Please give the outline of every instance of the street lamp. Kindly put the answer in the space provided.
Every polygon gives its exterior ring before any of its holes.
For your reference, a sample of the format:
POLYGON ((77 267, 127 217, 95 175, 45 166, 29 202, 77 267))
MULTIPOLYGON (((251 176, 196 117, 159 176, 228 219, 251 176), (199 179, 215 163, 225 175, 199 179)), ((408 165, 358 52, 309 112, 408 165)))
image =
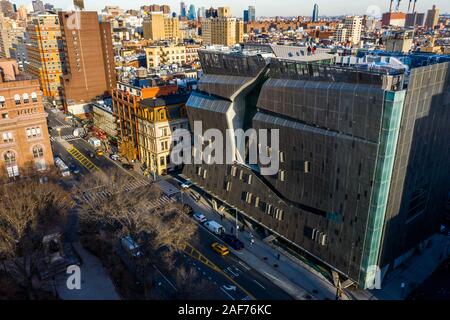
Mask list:
POLYGON ((236 207, 235 209, 235 215, 236 231, 236 238, 238 238, 238 232, 239 228, 238 221, 238 212, 236 207))

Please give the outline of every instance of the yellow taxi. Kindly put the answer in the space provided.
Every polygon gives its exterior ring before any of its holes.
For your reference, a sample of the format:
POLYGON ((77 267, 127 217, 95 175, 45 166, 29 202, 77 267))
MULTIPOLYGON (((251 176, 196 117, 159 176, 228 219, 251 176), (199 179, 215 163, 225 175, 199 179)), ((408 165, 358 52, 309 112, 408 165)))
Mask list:
POLYGON ((105 153, 101 150, 100 149, 96 150, 97 157, 98 156, 103 156, 104 154, 105 153))
POLYGON ((222 256, 225 256, 229 254, 230 252, 228 248, 226 246, 216 242, 211 245, 211 246, 213 250, 222 256))

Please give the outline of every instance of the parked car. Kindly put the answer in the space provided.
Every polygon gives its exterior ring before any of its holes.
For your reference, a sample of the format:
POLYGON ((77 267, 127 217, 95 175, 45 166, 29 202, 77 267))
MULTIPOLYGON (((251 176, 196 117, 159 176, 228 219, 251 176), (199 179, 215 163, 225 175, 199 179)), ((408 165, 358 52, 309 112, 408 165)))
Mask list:
POLYGON ((225 228, 214 220, 210 220, 206 222, 205 221, 204 225, 208 230, 217 235, 221 235, 221 234, 225 233, 225 228))
POLYGON ((80 172, 79 168, 73 164, 71 164, 73 163, 69 164, 69 167, 70 171, 76 174, 79 174, 80 172))
POLYGON ((134 169, 133 165, 125 163, 123 165, 122 163, 122 167, 126 170, 131 171, 135 170, 134 169))
POLYGON ((236 250, 242 250, 244 247, 244 243, 238 239, 238 238, 233 235, 223 233, 221 237, 225 243, 229 245, 231 247, 236 250))
POLYGON ((103 156, 104 154, 103 150, 99 149, 96 149, 96 155, 99 156, 103 156))
POLYGON ((187 182, 185 182, 180 185, 181 189, 185 190, 190 188, 193 184, 191 181, 187 180, 185 181, 187 182))
POLYGON ((194 213, 193 218, 199 222, 202 223, 206 221, 207 221, 206 215, 205 217, 203 214, 199 213, 194 213))
POLYGON ((228 255, 230 253, 228 247, 219 243, 216 242, 211 245, 211 246, 213 250, 222 256, 228 255))
POLYGON ((194 201, 199 202, 201 200, 201 196, 196 194, 195 194, 191 191, 189 194, 189 195, 194 201))
POLYGON ((120 156, 116 154, 111 154, 110 157, 110 159, 116 161, 120 161, 120 156))

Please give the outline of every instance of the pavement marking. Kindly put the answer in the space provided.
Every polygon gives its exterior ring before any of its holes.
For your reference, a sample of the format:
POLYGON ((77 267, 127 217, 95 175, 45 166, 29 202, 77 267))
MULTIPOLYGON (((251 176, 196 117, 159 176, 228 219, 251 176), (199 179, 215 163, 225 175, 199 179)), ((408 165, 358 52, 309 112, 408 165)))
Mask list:
POLYGON ((222 288, 224 287, 220 287, 221 291, 222 291, 229 297, 234 301, 236 299, 234 297, 230 295, 227 291, 222 288))
POLYGON ((85 156, 77 149, 73 146, 70 147, 65 149, 82 165, 88 170, 91 171, 101 170, 85 156))
POLYGON ((256 280, 252 280, 263 289, 265 290, 267 289, 256 280))
POLYGON ((238 261, 238 262, 244 269, 248 271, 252 269, 247 265, 241 261, 238 261))
POLYGON ((184 247, 185 252, 193 258, 197 260, 210 268, 215 271, 221 274, 229 280, 244 293, 249 296, 254 300, 256 300, 256 298, 249 292, 245 289, 231 277, 225 272, 215 264, 208 259, 198 250, 189 244, 185 244, 185 249, 184 247))
POLYGON ((177 292, 178 290, 175 285, 164 276, 164 274, 162 274, 162 272, 154 265, 153 265, 154 267, 157 271, 165 280, 166 281, 167 281, 172 288, 177 292))

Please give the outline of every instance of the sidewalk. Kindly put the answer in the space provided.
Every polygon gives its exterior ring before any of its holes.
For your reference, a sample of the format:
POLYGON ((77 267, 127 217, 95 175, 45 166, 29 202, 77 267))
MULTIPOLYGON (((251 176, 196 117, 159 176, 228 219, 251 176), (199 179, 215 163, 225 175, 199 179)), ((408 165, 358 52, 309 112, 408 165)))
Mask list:
POLYGON ((403 300, 417 287, 421 284, 434 272, 441 262, 445 260, 449 255, 450 243, 450 237, 441 234, 437 234, 431 237, 431 246, 425 249, 422 253, 412 256, 409 260, 405 262, 406 267, 399 267, 388 274, 384 280, 380 290, 366 290, 364 293, 359 290, 351 293, 356 296, 370 296, 370 299, 389 300, 403 300), (402 282, 404 286, 402 289, 402 282))
MULTIPOLYGON (((296 299, 303 300, 308 298, 304 296, 309 295, 314 299, 323 300, 327 299, 334 300, 336 293, 335 287, 330 283, 306 269, 272 247, 264 242, 254 234, 253 237, 255 243, 251 244, 251 238, 250 234, 247 230, 238 232, 238 238, 245 244, 245 249, 239 252, 233 251, 242 260, 254 269, 258 271, 296 299), (279 253, 281 259, 277 259, 279 253)), ((235 219, 228 214, 223 213, 227 217, 221 220, 220 214, 213 210, 203 199, 198 203, 194 203, 194 208, 198 206, 202 209, 201 212, 209 219, 213 219, 225 227, 227 233, 231 233, 232 227, 235 235, 235 219)), ((190 196, 185 193, 184 200, 189 199, 190 204, 193 202, 190 196)), ((239 222, 240 230, 243 225, 239 222)))
POLYGON ((74 248, 82 259, 81 272, 81 290, 69 290, 67 287, 66 282, 69 275, 64 273, 56 277, 55 282, 55 286, 59 296, 63 300, 120 300, 120 297, 116 291, 115 287, 106 270, 99 259, 91 254, 82 247, 80 243, 73 243, 74 248))

